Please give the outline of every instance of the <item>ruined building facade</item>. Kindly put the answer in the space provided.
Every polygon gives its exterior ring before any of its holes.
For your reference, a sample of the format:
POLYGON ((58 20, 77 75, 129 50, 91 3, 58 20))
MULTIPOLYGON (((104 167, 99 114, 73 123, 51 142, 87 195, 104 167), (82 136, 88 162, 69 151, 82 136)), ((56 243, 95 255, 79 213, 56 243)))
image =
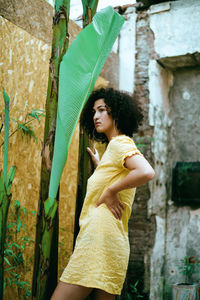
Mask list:
MULTIPOLYGON (((173 180, 173 171, 178 161, 184 163, 186 168, 193 162, 196 167, 200 160, 199 139, 200 128, 200 47, 199 43, 200 33, 200 1, 181 1, 162 2, 144 9, 138 8, 131 14, 136 14, 136 30, 134 84, 135 95, 142 104, 145 114, 145 123, 140 133, 143 138, 144 152, 153 164, 155 169, 156 175, 149 187, 138 189, 137 197, 133 210, 133 217, 130 221, 130 233, 132 250, 130 262, 129 275, 136 280, 140 278, 144 283, 144 287, 151 300, 171 299, 171 284, 183 282, 183 275, 179 273, 180 261, 186 256, 192 256, 199 261, 200 249, 200 196, 192 202, 192 198, 185 202, 181 200, 177 205, 174 194, 179 187, 175 183, 172 190, 173 180)), ((197 274, 193 279, 199 283, 200 278, 197 274)))
MULTIPOLYGON (((156 174, 154 180, 145 186, 138 188, 129 225, 131 253, 126 285, 139 281, 139 287, 146 293, 146 299, 157 300, 164 300, 171 299, 171 284, 184 281, 178 269, 179 262, 186 256, 191 256, 200 261, 200 198, 196 202, 180 200, 177 204, 174 194, 179 187, 175 181, 173 174, 177 162, 185 163, 187 169, 190 162, 196 163, 200 161, 200 56, 200 0, 157 1, 143 0, 133 5, 129 5, 116 9, 124 16, 126 20, 110 55, 102 71, 103 83, 133 93, 140 102, 144 112, 144 123, 139 132, 134 138, 141 150, 154 167, 156 174)), ((47 63, 50 54, 52 10, 48 4, 39 0, 34 2, 11 0, 4 3, 0 0, 2 19, 13 23, 30 34, 30 40, 42 40, 42 47, 37 45, 37 51, 49 48, 48 55, 40 57, 47 63), (39 18, 42 10, 44 17, 39 18)), ((64 199, 61 203, 61 213, 60 218, 63 228, 68 221, 66 230, 73 230, 74 204, 67 202, 69 198, 66 194, 66 188, 75 183, 76 179, 70 184, 67 178, 63 190, 64 199), (62 215, 63 211, 71 212, 67 215, 62 215)), ((76 25, 71 23, 71 36, 75 36, 79 31, 76 25)), ((64 238, 62 233, 62 241, 72 244, 70 231, 70 239, 64 238)), ((67 264, 63 255, 60 270, 67 264)), ((74 175, 77 166, 69 166, 74 175)), ((6 73, 8 66, 0 65, 6 73)), ((7 82, 11 85, 11 81, 5 80, 4 85, 5 90, 7 82)), ((39 192, 36 184, 34 188, 35 194, 39 192)), ((193 281, 200 281, 197 274, 193 281)), ((28 97, 32 100, 34 90, 28 97)), ((42 90, 46 89, 47 80, 42 90)), ((35 195, 35 203, 39 200, 35 195)), ((17 89, 16 82, 13 89, 17 89)), ((48 74, 46 69, 46 78, 48 74)))

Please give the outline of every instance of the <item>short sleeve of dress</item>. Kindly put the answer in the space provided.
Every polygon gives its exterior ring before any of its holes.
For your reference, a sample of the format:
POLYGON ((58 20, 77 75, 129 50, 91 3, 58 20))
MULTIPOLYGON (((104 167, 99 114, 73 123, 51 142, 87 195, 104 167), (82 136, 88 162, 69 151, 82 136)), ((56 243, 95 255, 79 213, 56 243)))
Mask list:
POLYGON ((117 136, 112 140, 113 146, 112 144, 113 158, 114 160, 117 165, 124 168, 125 159, 134 155, 139 155, 143 156, 139 150, 137 148, 134 142, 130 137, 124 136, 117 136))

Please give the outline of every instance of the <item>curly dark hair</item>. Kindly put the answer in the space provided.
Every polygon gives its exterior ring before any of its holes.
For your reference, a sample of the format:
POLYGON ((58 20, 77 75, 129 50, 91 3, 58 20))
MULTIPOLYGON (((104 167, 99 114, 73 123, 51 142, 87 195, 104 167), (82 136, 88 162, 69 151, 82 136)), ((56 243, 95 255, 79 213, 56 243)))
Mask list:
POLYGON ((143 115, 139 104, 134 97, 125 92, 118 91, 111 88, 101 88, 92 92, 82 112, 80 120, 81 127, 85 130, 89 137, 90 138, 99 141, 103 143, 108 142, 107 137, 102 133, 97 133, 95 129, 93 118, 93 107, 96 100, 103 99, 107 107, 109 113, 112 117, 118 129, 121 133, 126 135, 132 137, 134 132, 137 132, 138 128, 141 123, 143 119, 143 115))

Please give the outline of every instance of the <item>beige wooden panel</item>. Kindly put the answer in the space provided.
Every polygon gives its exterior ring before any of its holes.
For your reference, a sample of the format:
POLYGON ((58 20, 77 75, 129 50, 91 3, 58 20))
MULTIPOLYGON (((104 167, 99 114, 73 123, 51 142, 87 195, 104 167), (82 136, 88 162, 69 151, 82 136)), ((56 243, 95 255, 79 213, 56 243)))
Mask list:
MULTIPOLYGON (((45 106, 48 76, 49 60, 51 50, 49 46, 0 16, 0 41, 1 45, 0 50, 0 112, 4 109, 2 89, 5 89, 12 101, 10 115, 13 118, 18 118, 24 121, 24 116, 34 108, 45 110, 45 106)), ((12 188, 12 201, 19 200, 22 205, 30 211, 30 213, 22 217, 24 223, 27 227, 28 235, 35 240, 35 228, 36 218, 31 212, 32 210, 37 211, 39 192, 40 176, 41 156, 44 126, 44 117, 39 125, 35 120, 32 124, 38 138, 37 144, 33 140, 19 132, 14 134, 10 139, 9 148, 9 166, 16 165, 17 169, 12 188)), ((60 244, 59 249, 59 276, 67 263, 72 251, 73 234, 77 177, 79 128, 77 126, 69 152, 67 163, 64 169, 61 181, 60 194, 60 206, 59 211, 60 225, 59 240, 60 244)), ((27 249, 25 253, 26 267, 21 271, 22 277, 21 279, 31 284, 33 267, 34 242, 27 249)), ((16 297, 21 300, 22 296, 18 295, 16 290, 12 288, 6 291, 5 299, 10 299, 16 297)), ((104 86, 108 83, 100 77, 97 82, 96 87, 104 86)), ((1 145, 0 150, 0 167, 2 170, 3 162, 3 148, 1 145)), ((10 134, 16 129, 16 122, 10 122, 10 134)), ((3 130, 0 136, 0 145, 3 141, 3 130)), ((11 206, 10 213, 15 213, 11 206)), ((17 241, 19 242, 20 236, 18 234, 17 241)), ((2 121, 2 114, 0 114, 0 121, 2 121)), ((13 217, 9 217, 9 221, 13 220, 13 217)))
MULTIPOLYGON (((25 114, 33 108, 45 109, 49 62, 51 49, 43 42, 35 38, 26 32, 5 19, 0 18, 0 41, 2 46, 0 49, 0 109, 2 112, 3 106, 3 99, 2 90, 4 88, 12 100, 10 116, 14 118, 24 119, 25 114)), ((38 138, 38 143, 36 143, 28 137, 18 133, 14 134, 10 139, 9 148, 9 165, 16 165, 17 169, 12 188, 12 202, 16 199, 20 201, 22 205, 31 211, 37 209, 39 194, 41 155, 44 126, 44 119, 44 117, 39 125, 36 121, 32 124, 38 138)), ((65 265, 67 260, 62 260, 66 253, 71 253, 72 245, 76 182, 78 146, 78 134, 76 133, 72 143, 68 159, 68 163, 63 173, 61 185, 60 210, 60 226, 66 231, 60 231, 60 241, 65 243, 59 248, 61 256, 59 260, 61 262, 60 269, 65 265)), ((31 282, 32 277, 33 263, 28 259, 33 258, 34 248, 34 243, 27 248, 25 255, 27 263, 25 270, 22 270, 23 280, 31 282)), ((24 222, 31 237, 35 239, 35 218, 31 213, 23 218, 24 222)), ((3 147, 0 147, 0 163, 1 169, 3 162, 3 147)), ((11 121, 10 128, 10 133, 14 131, 16 127, 16 123, 11 121)), ((0 143, 3 143, 3 131, 0 136, 0 143)), ((6 299, 11 299, 9 295, 6 299)))

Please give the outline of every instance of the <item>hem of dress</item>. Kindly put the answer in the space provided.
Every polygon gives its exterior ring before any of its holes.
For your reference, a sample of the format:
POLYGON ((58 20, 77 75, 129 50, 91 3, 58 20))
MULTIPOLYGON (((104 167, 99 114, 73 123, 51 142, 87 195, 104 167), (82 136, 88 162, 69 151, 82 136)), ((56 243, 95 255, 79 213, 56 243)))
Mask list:
POLYGON ((60 281, 65 283, 77 285, 89 288, 94 288, 102 290, 110 294, 115 295, 121 295, 121 290, 116 292, 116 290, 114 291, 113 289, 111 292, 111 289, 108 289, 99 285, 95 284, 87 284, 74 281, 66 280, 61 277, 60 280, 60 281))

